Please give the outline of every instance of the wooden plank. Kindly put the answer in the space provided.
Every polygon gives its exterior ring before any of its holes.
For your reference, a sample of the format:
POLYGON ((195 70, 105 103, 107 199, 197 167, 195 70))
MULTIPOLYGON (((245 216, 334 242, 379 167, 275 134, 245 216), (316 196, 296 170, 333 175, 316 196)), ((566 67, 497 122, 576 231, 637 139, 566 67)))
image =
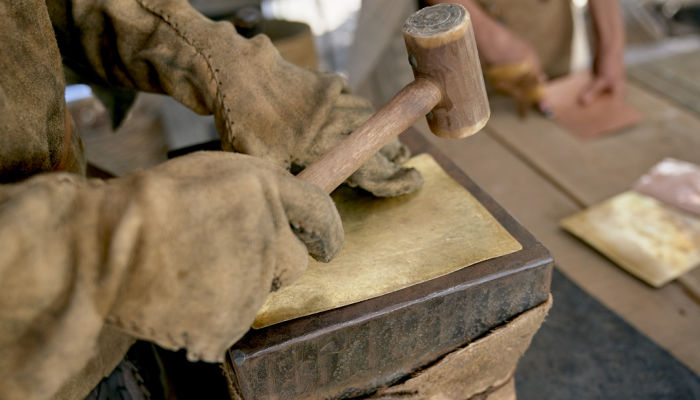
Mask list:
POLYGON ((684 107, 700 115, 700 51, 693 51, 631 67, 628 72, 628 76, 638 84, 650 89, 684 107))
MULTIPOLYGON (((653 289, 621 270, 611 262, 562 230, 557 223, 560 219, 580 210, 581 205, 532 168, 528 161, 520 158, 500 142, 497 135, 488 127, 485 132, 457 141, 442 140, 426 132, 426 137, 433 142, 552 251, 557 267, 576 283, 696 372, 700 374, 700 336, 697 331, 700 326, 700 313, 698 307, 678 283, 674 282, 660 289, 653 289)), ((422 123, 418 129, 427 132, 427 127, 422 123)))

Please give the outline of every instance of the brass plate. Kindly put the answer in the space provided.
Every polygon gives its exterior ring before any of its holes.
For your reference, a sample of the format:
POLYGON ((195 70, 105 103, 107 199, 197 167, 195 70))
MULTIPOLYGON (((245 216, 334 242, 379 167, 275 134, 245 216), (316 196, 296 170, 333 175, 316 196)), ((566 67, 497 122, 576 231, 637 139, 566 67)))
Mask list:
POLYGON ((338 190, 333 196, 344 224, 345 242, 342 251, 331 263, 325 264, 311 260, 308 269, 298 281, 271 294, 258 314, 253 326, 257 329, 285 321, 370 299, 448 274, 473 264, 520 250, 522 247, 472 195, 444 172, 430 155, 424 153, 409 160, 405 165, 417 168, 425 178, 424 186, 416 193, 395 198, 379 199, 345 188, 338 190))
POLYGON ((655 287, 661 286, 700 264, 700 219, 667 206, 652 198, 632 191, 628 191, 565 219, 561 223, 564 228, 588 243, 630 273, 655 287))

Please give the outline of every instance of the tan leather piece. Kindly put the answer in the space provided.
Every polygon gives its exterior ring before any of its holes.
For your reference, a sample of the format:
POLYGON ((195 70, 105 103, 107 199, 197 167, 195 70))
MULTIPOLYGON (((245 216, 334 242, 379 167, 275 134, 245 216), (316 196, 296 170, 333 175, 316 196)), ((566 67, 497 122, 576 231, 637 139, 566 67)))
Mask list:
POLYGON ((594 81, 594 76, 589 69, 548 81, 544 93, 545 102, 550 106, 553 118, 558 124, 581 139, 588 140, 602 137, 622 131, 639 123, 643 119, 641 113, 628 104, 624 98, 607 93, 603 93, 590 104, 582 106, 579 96, 594 81))

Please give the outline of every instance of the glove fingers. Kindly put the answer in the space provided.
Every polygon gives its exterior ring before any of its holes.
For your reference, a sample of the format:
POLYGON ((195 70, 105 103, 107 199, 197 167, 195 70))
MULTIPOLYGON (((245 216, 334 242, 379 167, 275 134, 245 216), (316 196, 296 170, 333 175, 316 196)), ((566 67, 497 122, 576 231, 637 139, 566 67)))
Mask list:
POLYGON ((344 237, 344 233, 341 220, 334 203, 329 196, 316 186, 297 178, 289 176, 284 178, 280 184, 280 190, 284 207, 292 229, 297 238, 303 242, 309 253, 317 260, 324 262, 330 261, 340 250, 344 237))
POLYGON ((410 158, 411 153, 407 146, 406 146, 396 138, 380 149, 380 153, 390 161, 394 163, 400 164, 404 162, 410 158))
POLYGON ((289 226, 280 227, 277 234, 278 244, 276 251, 275 266, 275 275, 270 290, 274 291, 293 282, 305 271, 308 264, 308 251, 306 246, 295 234, 289 226))
POLYGON ((406 194, 417 190, 422 186, 423 182, 422 177, 418 171, 412 168, 405 168, 391 161, 380 152, 367 161, 364 165, 349 178, 348 183, 351 186, 358 186, 378 197, 391 197, 406 194))

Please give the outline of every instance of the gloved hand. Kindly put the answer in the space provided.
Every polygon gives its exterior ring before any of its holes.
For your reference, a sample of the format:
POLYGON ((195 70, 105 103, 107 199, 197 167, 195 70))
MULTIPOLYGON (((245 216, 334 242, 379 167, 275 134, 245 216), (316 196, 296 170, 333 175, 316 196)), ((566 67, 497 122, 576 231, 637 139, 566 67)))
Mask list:
POLYGON ((269 292, 292 281, 306 269, 309 252, 318 260, 329 261, 339 250, 344 237, 341 222, 332 200, 318 188, 292 176, 285 171, 253 157, 219 152, 202 152, 179 158, 135 175, 110 181, 108 191, 130 194, 123 220, 113 236, 112 255, 117 258, 132 256, 130 270, 107 317, 108 322, 137 337, 153 341, 168 349, 186 348, 189 360, 221 361, 226 349, 246 332, 269 292))
MULTIPOLYGON (((332 105, 323 124, 319 128, 301 131, 298 135, 281 134, 274 130, 243 131, 236 137, 232 145, 235 150, 267 159, 293 171, 298 171, 309 165, 339 143, 373 114, 372 106, 366 99, 356 96, 345 94, 347 88, 343 87, 332 105)), ((347 181, 350 186, 364 189, 379 197, 397 196, 415 191, 421 186, 423 181, 419 172, 412 168, 405 168, 399 165, 410 157, 410 150, 397 139, 394 139, 362 165, 347 181)), ((338 79, 328 76, 333 88, 343 83, 338 79)))
MULTIPOLYGON (((347 94, 347 86, 339 76, 303 69, 283 60, 268 38, 262 34, 248 40, 237 34, 230 22, 213 22, 197 12, 184 0, 53 0, 48 2, 50 15, 65 63, 82 76, 88 76, 112 86, 125 86, 139 90, 166 93, 198 113, 213 114, 225 148, 265 158, 285 168, 306 166, 328 150, 368 118, 372 112, 367 101, 347 94)), ((394 143, 369 161, 348 182, 380 196, 394 196, 417 190, 423 181, 416 170, 400 168, 398 163, 409 155, 406 149, 394 143)))

